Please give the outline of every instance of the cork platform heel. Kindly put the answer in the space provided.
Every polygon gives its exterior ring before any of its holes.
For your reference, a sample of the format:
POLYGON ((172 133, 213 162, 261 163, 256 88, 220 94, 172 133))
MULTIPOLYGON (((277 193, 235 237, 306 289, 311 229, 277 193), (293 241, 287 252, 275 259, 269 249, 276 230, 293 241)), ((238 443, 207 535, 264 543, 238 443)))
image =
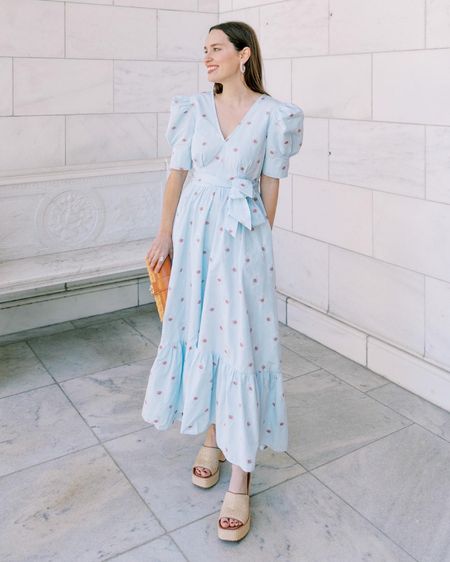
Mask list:
POLYGON ((250 486, 252 472, 247 472, 247 493, 236 493, 228 491, 226 492, 217 523, 218 537, 223 540, 232 541, 238 541, 246 536, 250 528, 251 515, 250 514, 250 486), (221 527, 220 520, 224 517, 236 519, 242 522, 241 526, 229 528, 221 527))
POLYGON ((197 455, 192 468, 192 483, 197 486, 204 488, 209 488, 215 485, 219 479, 220 473, 220 462, 224 462, 226 459, 220 448, 202 445, 197 455), (196 467, 208 468, 211 474, 207 477, 199 476, 194 472, 196 467))

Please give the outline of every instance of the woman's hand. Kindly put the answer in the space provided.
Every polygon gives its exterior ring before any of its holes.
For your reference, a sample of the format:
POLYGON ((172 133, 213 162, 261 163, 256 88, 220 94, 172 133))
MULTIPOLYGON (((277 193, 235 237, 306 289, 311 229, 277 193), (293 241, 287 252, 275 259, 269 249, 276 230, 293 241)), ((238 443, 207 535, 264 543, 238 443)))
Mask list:
POLYGON ((159 272, 168 254, 172 260, 173 248, 172 235, 167 233, 160 232, 156 237, 153 242, 147 254, 150 264, 151 269, 156 272, 159 272))

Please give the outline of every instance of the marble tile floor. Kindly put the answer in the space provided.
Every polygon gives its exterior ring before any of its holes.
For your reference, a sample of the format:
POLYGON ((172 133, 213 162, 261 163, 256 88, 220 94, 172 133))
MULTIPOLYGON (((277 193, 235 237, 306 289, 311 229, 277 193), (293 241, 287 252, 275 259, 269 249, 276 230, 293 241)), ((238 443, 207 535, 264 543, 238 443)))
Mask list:
POLYGON ((252 528, 240 543, 227 543, 217 539, 216 522, 231 473, 229 462, 222 464, 221 481, 209 491, 191 485, 190 468, 205 435, 180 435, 178 422, 163 433, 141 420, 141 408, 149 370, 159 342, 160 322, 152 304, 0 337, 0 561, 5 562, 51 561, 56 562, 111 560, 118 562, 270 561, 320 562, 393 561, 450 562, 450 414, 287 326, 280 324, 283 375, 289 416, 289 448, 287 452, 259 451, 251 494, 252 528))

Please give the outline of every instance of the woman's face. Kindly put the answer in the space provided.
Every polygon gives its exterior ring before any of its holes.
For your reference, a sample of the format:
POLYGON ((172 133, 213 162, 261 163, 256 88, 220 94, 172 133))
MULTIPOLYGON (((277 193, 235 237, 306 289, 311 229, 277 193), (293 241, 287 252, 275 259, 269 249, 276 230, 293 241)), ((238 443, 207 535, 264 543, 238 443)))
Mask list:
POLYGON ((242 52, 237 52, 234 46, 229 40, 226 34, 221 30, 213 29, 208 35, 204 48, 204 62, 207 72, 208 81, 223 83, 223 81, 240 72, 240 64, 241 60, 245 63, 245 57, 242 52))

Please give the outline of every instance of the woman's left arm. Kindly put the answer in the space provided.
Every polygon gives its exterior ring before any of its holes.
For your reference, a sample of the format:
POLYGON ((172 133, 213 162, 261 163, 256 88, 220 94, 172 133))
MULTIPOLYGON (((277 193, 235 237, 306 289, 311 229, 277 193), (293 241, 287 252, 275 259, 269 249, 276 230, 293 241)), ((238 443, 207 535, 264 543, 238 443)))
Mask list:
POLYGON ((278 198, 279 184, 279 178, 274 178, 269 176, 261 175, 260 179, 260 183, 261 197, 267 214, 271 229, 272 229, 275 216, 278 198))

